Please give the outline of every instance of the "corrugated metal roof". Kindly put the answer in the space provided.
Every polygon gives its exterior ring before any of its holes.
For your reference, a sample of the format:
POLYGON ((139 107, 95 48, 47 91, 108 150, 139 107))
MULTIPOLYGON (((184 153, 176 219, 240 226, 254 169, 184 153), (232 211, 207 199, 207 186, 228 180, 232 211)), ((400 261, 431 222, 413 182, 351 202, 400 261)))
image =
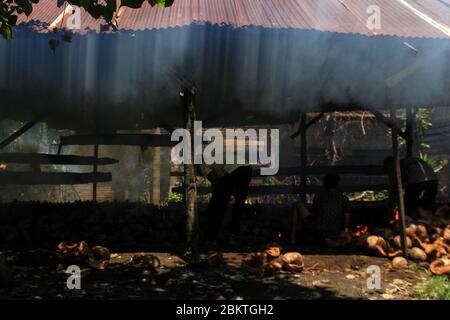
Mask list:
MULTIPOLYGON (((380 35, 411 37, 449 38, 448 34, 439 29, 436 24, 443 26, 444 30, 450 30, 450 6, 447 0, 178 0, 169 8, 152 7, 145 1, 141 9, 133 9, 125 7, 118 22, 120 29, 129 30, 140 30, 166 28, 189 25, 195 23, 225 24, 238 27, 253 26, 268 28, 292 28, 308 30, 310 29, 343 33, 355 33, 369 36, 380 35), (381 29, 372 31, 366 27, 366 22, 369 16, 367 12, 368 6, 377 5, 381 10, 381 29), (431 19, 431 23, 424 17, 431 19)), ((37 4, 33 6, 33 12, 28 18, 22 15, 19 19, 18 24, 33 20, 49 26, 63 11, 64 7, 58 8, 55 0, 42 0, 37 4)), ((101 25, 106 23, 101 20, 95 20, 82 9, 81 16, 81 26, 82 30, 92 29, 98 32, 102 30, 101 25)))

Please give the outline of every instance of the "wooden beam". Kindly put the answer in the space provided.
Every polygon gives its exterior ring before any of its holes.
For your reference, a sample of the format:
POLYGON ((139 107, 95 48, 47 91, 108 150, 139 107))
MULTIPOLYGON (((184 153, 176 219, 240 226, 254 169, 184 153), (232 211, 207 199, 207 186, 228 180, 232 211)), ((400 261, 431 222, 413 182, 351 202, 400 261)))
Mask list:
POLYGON ((171 135, 163 134, 165 135, 145 134, 104 134, 102 135, 80 135, 60 136, 60 142, 61 146, 68 145, 121 145, 131 146, 150 147, 170 147, 174 146, 179 142, 171 141, 171 135))
POLYGON ((404 139, 407 139, 406 133, 401 130, 394 119, 396 119, 396 115, 393 119, 392 117, 392 113, 391 112, 391 117, 389 120, 388 118, 384 116, 384 114, 377 110, 370 110, 370 112, 374 114, 375 117, 387 126, 394 132, 395 131, 397 135, 398 135, 404 139))
MULTIPOLYGON (((308 128, 315 124, 317 122, 324 116, 324 112, 323 112, 316 116, 312 119, 306 124, 306 128, 308 128)), ((291 139, 294 139, 301 134, 301 125, 300 123, 299 128, 295 133, 290 136, 291 139)))
MULTIPOLYGON (((399 150, 398 135, 396 130, 392 130, 392 145, 394 161, 395 171, 395 190, 398 201, 398 208, 400 215, 400 233, 403 253, 405 258, 408 258, 407 245, 405 225, 405 211, 403 193, 402 179, 400 161, 400 154, 399 150)), ((391 118, 392 120, 396 119, 396 111, 392 107, 391 112, 391 118)))
POLYGON ((95 182, 109 182, 113 179, 111 173, 80 173, 58 172, 22 172, 2 171, 0 174, 0 185, 61 185, 87 184, 95 182))
MULTIPOLYGON (((378 165, 353 165, 355 166, 347 165, 341 166, 315 166, 307 167, 306 171, 307 175, 320 175, 328 173, 344 174, 353 175, 366 175, 385 176, 387 175, 382 166, 378 165)), ((301 169, 298 167, 283 167, 285 168, 280 168, 276 176, 286 176, 301 175, 301 169)), ((176 172, 171 172, 170 175, 180 177, 185 176, 183 172, 178 171, 176 172)), ((259 170, 253 170, 253 177, 260 177, 260 173, 259 170)))
POLYGON ((184 178, 186 221, 186 235, 188 244, 195 260, 199 259, 198 243, 199 237, 198 214, 196 208, 196 200, 197 194, 196 177, 194 165, 194 122, 196 118, 195 109, 195 101, 196 89, 194 87, 183 89, 180 94, 184 109, 184 127, 190 132, 191 138, 191 146, 190 163, 184 163, 184 178))
POLYGON ((1 142, 0 143, 0 150, 4 148, 30 129, 40 121, 33 121, 27 123, 15 132, 1 142))
POLYGON ((110 158, 98 158, 97 160, 93 157, 70 155, 64 155, 24 153, 0 153, 0 163, 4 163, 33 164, 42 165, 46 164, 61 165, 93 165, 95 162, 98 165, 111 165, 116 164, 120 161, 110 158))

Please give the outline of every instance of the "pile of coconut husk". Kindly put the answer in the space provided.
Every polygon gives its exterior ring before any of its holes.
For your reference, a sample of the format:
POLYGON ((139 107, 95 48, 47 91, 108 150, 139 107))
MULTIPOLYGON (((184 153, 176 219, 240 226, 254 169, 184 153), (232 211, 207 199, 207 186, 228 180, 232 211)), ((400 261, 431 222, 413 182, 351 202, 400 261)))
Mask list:
POLYGON ((97 246, 90 248, 85 241, 80 241, 80 242, 69 244, 65 242, 58 243, 58 252, 63 260, 71 263, 78 264, 86 265, 90 267, 98 270, 102 270, 106 268, 110 261, 110 251, 105 247, 97 246))
MULTIPOLYGON (((410 260, 428 265, 432 273, 436 275, 450 275, 450 220, 449 215, 450 211, 450 207, 445 206, 438 209, 432 217, 430 214, 428 219, 422 219, 415 221, 408 217, 406 223, 406 242, 408 250, 408 256, 410 260)), ((369 251, 379 256, 395 259, 392 266, 404 267, 406 262, 399 258, 403 255, 401 240, 399 223, 397 222, 392 229, 388 229, 378 230, 372 234, 367 234, 357 238, 356 242, 358 247, 369 251)))
POLYGON ((250 255, 242 261, 242 268, 251 273, 262 277, 265 276, 272 275, 277 272, 281 271, 300 272, 304 270, 304 260, 302 255, 297 252, 289 252, 282 254, 282 250, 281 246, 275 243, 271 243, 266 246, 263 251, 254 253, 250 255))

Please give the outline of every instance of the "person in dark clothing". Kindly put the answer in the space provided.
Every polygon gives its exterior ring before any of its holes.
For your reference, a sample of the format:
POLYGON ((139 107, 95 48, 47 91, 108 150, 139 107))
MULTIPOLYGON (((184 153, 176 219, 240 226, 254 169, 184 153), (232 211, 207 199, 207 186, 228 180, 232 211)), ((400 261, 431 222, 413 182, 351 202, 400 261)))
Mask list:
MULTIPOLYGON (((411 157, 400 160, 400 164, 403 186, 405 190, 404 196, 405 210, 406 215, 416 218, 421 214, 419 209, 433 210, 435 198, 438 191, 438 178, 432 167, 420 158, 411 157)), ((395 172, 394 157, 389 157, 384 160, 383 165, 389 176, 391 188, 391 202, 395 203, 397 200, 393 192, 395 185, 395 172)))
POLYGON ((232 242, 236 242, 239 236, 242 216, 245 209, 245 204, 252 175, 252 166, 248 165, 238 165, 222 164, 204 165, 200 166, 200 174, 207 178, 211 182, 212 188, 212 195, 209 202, 208 209, 208 226, 206 231, 206 235, 209 240, 214 241, 218 239, 223 219, 227 209, 230 198, 234 194, 234 204, 232 210, 231 224, 229 228, 231 238, 226 241, 232 242))
POLYGON ((326 242, 327 239, 335 239, 339 237, 345 229, 349 222, 349 217, 347 211, 349 199, 337 189, 341 178, 335 174, 330 173, 325 175, 323 182, 323 190, 317 193, 314 198, 311 213, 303 203, 297 203, 294 208, 291 238, 291 242, 295 242, 297 229, 299 226, 306 240, 317 242, 326 242))

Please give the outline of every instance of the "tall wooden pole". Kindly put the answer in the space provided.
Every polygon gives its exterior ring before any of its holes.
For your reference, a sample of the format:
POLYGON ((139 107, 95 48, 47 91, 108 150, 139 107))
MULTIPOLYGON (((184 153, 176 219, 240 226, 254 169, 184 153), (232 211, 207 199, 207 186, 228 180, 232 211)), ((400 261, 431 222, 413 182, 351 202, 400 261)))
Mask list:
POLYGON ((300 184, 300 198, 302 202, 302 203, 306 203, 306 193, 305 193, 307 181, 307 126, 306 122, 307 118, 307 114, 306 113, 302 113, 300 123, 301 146, 301 164, 300 173, 301 177, 300 184))
MULTIPOLYGON (((403 194, 402 178, 401 173, 400 158, 398 138, 398 134, 396 130, 392 130, 392 147, 394 160, 395 176, 395 190, 398 201, 399 210, 400 216, 400 229, 401 241, 403 253, 405 258, 408 258, 407 245, 405 225, 405 210, 403 194)), ((391 108, 390 115, 391 121, 395 122, 396 118, 396 110, 393 108, 391 108)))
POLYGON ((196 117, 195 112, 195 100, 196 88, 185 88, 180 93, 183 102, 184 110, 185 128, 190 132, 191 142, 191 154, 189 163, 184 163, 184 175, 185 197, 186 221, 186 232, 187 242, 191 249, 194 259, 198 258, 198 231, 199 233, 197 212, 195 207, 197 193, 196 182, 196 177, 194 165, 194 122, 196 117))

